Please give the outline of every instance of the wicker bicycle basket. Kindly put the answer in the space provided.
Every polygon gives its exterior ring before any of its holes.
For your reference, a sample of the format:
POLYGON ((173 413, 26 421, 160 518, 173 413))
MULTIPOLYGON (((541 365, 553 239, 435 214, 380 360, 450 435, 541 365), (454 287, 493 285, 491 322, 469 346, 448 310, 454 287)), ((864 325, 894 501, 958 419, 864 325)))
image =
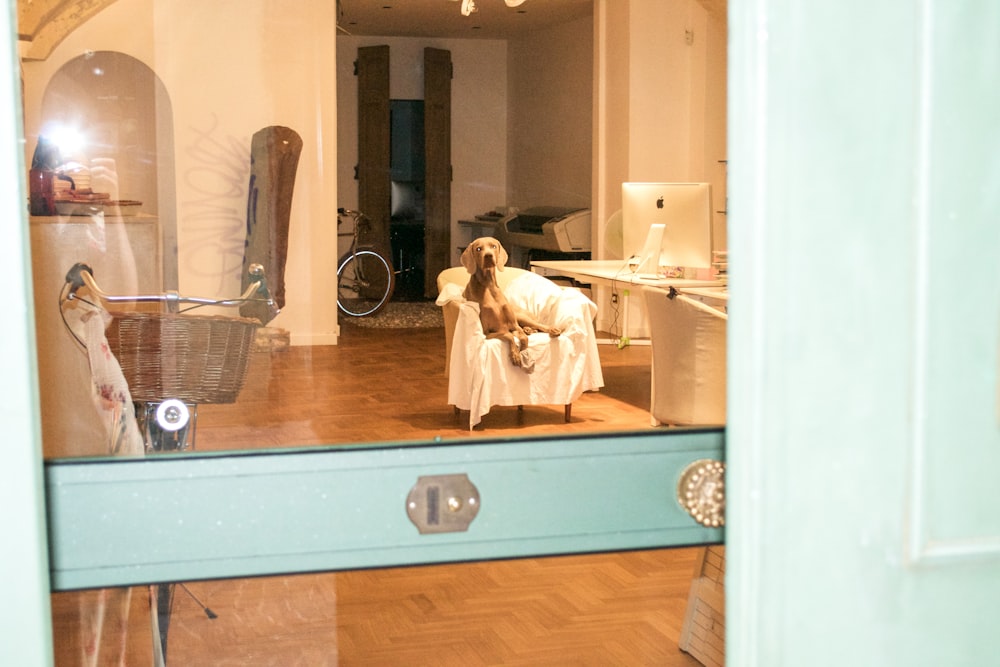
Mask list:
POLYGON ((244 318, 148 312, 112 313, 113 319, 106 332, 107 340, 121 367, 134 401, 156 402, 171 399, 178 399, 187 403, 234 403, 245 381, 258 321, 244 318))

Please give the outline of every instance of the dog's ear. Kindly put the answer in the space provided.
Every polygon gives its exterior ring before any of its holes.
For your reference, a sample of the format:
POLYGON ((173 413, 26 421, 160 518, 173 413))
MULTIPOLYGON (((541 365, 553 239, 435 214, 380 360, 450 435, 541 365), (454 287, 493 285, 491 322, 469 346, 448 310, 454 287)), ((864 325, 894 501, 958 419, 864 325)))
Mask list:
POLYGON ((503 270, 508 260, 508 255, 501 243, 497 242, 498 252, 497 268, 501 271, 503 270))
POLYGON ((461 256, 461 263, 471 275, 476 272, 476 262, 473 249, 476 241, 472 241, 463 252, 461 256))

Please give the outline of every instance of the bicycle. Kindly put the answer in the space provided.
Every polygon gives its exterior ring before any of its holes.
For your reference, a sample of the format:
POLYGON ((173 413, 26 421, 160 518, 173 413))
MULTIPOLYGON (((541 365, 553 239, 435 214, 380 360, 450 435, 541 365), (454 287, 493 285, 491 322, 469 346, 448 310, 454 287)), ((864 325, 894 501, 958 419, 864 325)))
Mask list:
POLYGON ((338 236, 351 236, 351 246, 338 260, 337 304, 340 311, 351 317, 360 317, 375 314, 391 300, 395 287, 395 272, 391 262, 372 245, 358 243, 362 227, 370 227, 370 221, 363 213, 343 208, 338 208, 338 228, 344 217, 352 218, 353 230, 349 233, 338 231, 338 236))

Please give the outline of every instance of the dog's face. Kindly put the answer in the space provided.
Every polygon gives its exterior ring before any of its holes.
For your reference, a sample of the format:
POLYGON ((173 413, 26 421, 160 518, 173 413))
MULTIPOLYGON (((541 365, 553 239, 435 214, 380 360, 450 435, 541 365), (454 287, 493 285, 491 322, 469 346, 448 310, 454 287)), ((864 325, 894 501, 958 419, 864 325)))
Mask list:
POLYGON ((482 237, 472 242, 463 252, 461 259, 463 265, 470 274, 494 268, 502 271, 508 259, 507 253, 498 240, 491 237, 482 237))

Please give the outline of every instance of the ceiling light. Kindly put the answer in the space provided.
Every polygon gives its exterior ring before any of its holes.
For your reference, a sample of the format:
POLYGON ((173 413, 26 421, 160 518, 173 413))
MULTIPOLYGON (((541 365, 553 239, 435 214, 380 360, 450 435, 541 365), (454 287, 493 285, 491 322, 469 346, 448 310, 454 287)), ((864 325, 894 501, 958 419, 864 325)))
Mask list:
MULTIPOLYGON (((478 11, 476 4, 476 0, 462 0, 461 12, 463 16, 468 16, 478 11)), ((506 6, 511 8, 520 6, 527 0, 504 0, 506 6)))

